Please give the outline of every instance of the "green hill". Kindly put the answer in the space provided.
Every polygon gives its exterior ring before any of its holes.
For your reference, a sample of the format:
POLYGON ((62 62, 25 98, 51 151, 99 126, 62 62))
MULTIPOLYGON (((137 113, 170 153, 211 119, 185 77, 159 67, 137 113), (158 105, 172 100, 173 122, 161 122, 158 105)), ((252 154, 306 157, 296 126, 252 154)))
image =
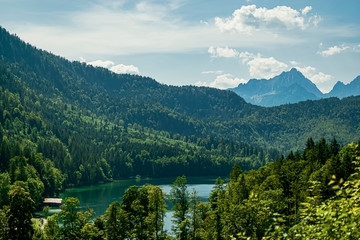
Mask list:
POLYGON ((118 75, 101 68, 96 68, 77 62, 71 62, 47 52, 39 50, 25 43, 15 36, 10 35, 4 28, 0 30, 0 92, 1 172, 8 173, 12 183, 16 181, 28 181, 31 177, 45 183, 45 193, 51 195, 60 190, 62 186, 92 184, 139 175, 152 177, 185 175, 223 175, 228 173, 234 163, 238 162, 245 169, 257 168, 274 159, 279 153, 274 150, 267 150, 225 137, 206 134, 206 126, 210 120, 221 121, 228 117, 250 114, 253 109, 257 109, 232 93, 209 88, 177 87, 162 85, 149 78, 131 75, 118 75))
MULTIPOLYGON (((270 108, 259 107, 247 103, 235 93, 211 88, 188 86, 178 87, 161 84, 150 78, 127 74, 119 75, 102 68, 97 68, 78 62, 72 62, 27 44, 0 27, 0 95, 2 147, 1 171, 8 171, 14 156, 24 156, 27 160, 27 165, 33 166, 37 172, 41 172, 42 166, 36 166, 35 155, 41 154, 42 158, 51 160, 54 168, 61 170, 66 185, 91 184, 136 175, 147 176, 204 175, 220 175, 228 173, 235 162, 239 162, 242 169, 258 168, 279 155, 278 151, 285 153, 290 150, 301 149, 308 138, 312 137, 316 140, 323 138, 329 140, 335 138, 342 144, 357 140, 360 130, 360 114, 359 110, 360 97, 353 97, 342 99, 333 98, 316 101, 310 101, 270 108)), ((14 172, 20 171, 22 165, 13 159, 14 172)), ((13 180, 18 180, 14 174, 13 180)), ((26 176, 20 177, 26 180, 26 176)))

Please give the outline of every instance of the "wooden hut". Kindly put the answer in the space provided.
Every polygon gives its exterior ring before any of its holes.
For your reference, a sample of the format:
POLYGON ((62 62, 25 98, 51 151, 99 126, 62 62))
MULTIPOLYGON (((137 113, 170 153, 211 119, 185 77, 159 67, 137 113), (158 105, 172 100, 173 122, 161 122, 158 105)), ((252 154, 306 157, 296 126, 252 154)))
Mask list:
POLYGON ((45 198, 43 202, 43 206, 58 207, 60 207, 62 204, 62 198, 45 198))

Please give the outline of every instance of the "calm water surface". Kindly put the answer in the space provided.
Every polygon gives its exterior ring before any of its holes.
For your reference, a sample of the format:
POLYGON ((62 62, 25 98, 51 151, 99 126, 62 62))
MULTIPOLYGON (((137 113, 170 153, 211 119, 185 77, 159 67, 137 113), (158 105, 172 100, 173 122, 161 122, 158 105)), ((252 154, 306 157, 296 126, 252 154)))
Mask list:
MULTIPOLYGON (((167 196, 170 192, 172 183, 174 182, 176 178, 156 178, 152 179, 143 179, 137 180, 135 179, 121 180, 109 183, 99 185, 67 189, 61 196, 62 198, 71 197, 77 197, 80 201, 80 210, 87 210, 87 208, 92 208, 95 212, 95 217, 104 214, 106 210, 113 201, 117 201, 121 202, 123 194, 129 187, 134 185, 141 186, 148 184, 156 185, 161 187, 167 196)), ((200 200, 206 202, 212 190, 217 178, 189 177, 187 177, 187 184, 189 192, 196 190, 200 200)), ((166 214, 165 225, 166 230, 171 230, 171 219, 172 213, 170 212, 166 214)), ((168 206, 167 209, 170 210, 172 206, 170 204, 168 200, 165 200, 168 206)))

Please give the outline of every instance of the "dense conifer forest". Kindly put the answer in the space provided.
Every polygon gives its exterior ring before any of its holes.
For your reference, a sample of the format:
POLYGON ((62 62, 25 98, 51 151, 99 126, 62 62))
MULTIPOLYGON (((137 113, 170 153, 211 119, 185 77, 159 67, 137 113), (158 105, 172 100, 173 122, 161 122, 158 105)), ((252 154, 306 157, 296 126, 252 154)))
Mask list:
POLYGON ((0 234, 3 239, 166 239, 356 239, 360 237, 359 225, 360 145, 353 143, 341 148, 335 139, 329 144, 323 139, 316 143, 310 137, 303 152, 293 152, 256 170, 245 172, 236 163, 233 167, 226 184, 218 177, 207 203, 200 201, 195 190, 191 192, 187 189, 185 176, 178 177, 172 186, 169 197, 173 205, 174 216, 172 233, 164 230, 165 202, 165 195, 160 187, 150 185, 130 187, 125 193, 121 203, 116 201, 110 204, 104 215, 91 219, 94 213, 92 209, 85 211, 79 211, 79 200, 72 197, 65 199, 60 212, 48 217, 43 227, 39 220, 31 219, 36 203, 32 198, 32 182, 17 181, 10 186, 10 174, 2 174, 2 198, 0 214, 0 234))
POLYGON ((357 140, 360 135, 360 96, 342 99, 332 98, 267 108, 250 105, 234 93, 210 88, 189 86, 177 87, 160 84, 151 78, 127 74, 119 75, 102 68, 97 68, 78 62, 72 62, 27 44, 0 27, 0 239, 162 239, 166 238, 197 239, 285 238, 289 236, 302 239, 308 226, 314 229, 313 234, 324 234, 321 224, 328 221, 353 238, 357 224, 357 167, 360 147, 356 144, 340 147, 357 140), (44 197, 56 196, 68 187, 102 183, 135 176, 154 177, 179 176, 169 197, 174 204, 175 218, 173 235, 163 231, 164 194, 158 186, 130 187, 121 202, 113 202, 104 215, 92 220, 93 211, 77 211, 79 204, 78 199, 66 199, 60 213, 49 217, 43 229, 32 218, 34 211, 40 209, 44 197), (186 190, 186 176, 225 176, 231 171, 227 185, 219 179, 207 203, 200 202, 195 194, 186 190), (349 217, 342 215, 347 208, 349 217), (345 219, 348 227, 342 230, 345 219), (306 141, 306 148, 300 152, 303 146, 306 141))

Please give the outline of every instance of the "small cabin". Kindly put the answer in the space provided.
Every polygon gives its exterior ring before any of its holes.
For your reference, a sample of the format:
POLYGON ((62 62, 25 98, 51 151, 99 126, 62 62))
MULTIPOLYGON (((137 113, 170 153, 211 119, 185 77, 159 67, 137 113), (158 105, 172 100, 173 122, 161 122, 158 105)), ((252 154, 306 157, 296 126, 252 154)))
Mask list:
POLYGON ((60 198, 45 198, 43 202, 43 206, 56 207, 60 207, 62 204, 62 200, 64 199, 60 198))

